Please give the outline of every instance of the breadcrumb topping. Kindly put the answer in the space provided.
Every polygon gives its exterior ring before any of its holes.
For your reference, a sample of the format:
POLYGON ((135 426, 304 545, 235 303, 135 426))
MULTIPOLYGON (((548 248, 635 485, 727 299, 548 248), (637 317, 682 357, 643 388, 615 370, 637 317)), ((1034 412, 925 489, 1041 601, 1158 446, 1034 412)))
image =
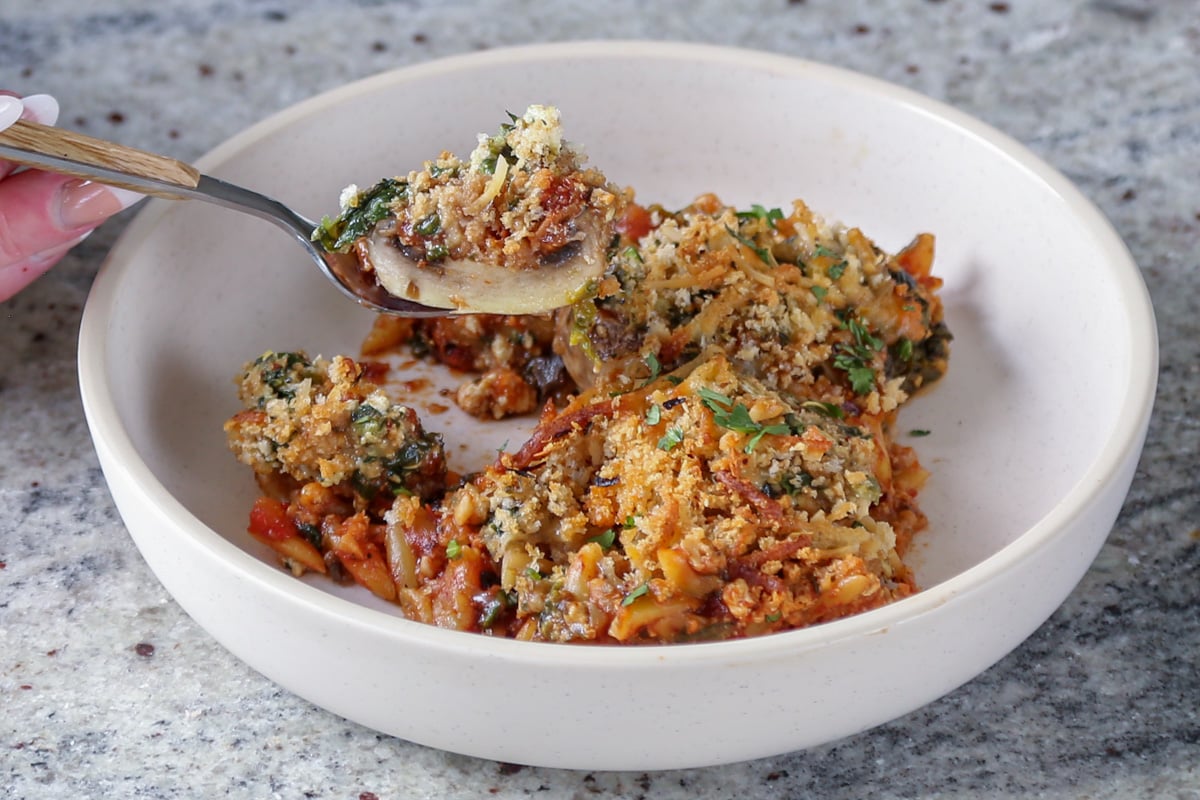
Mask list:
MULTIPOLYGON (((468 374, 454 399, 467 412, 485 421, 541 411, 527 441, 465 478, 447 473, 440 436, 425 431, 413 410, 390 400, 371 361, 270 352, 245 366, 238 383, 244 409, 225 424, 230 448, 254 471, 264 494, 251 512, 250 531, 297 574, 312 570, 360 583, 416 620, 460 630, 550 642, 675 643, 753 636, 814 625, 879 607, 919 591, 904 553, 927 521, 916 501, 928 475, 912 449, 896 443, 892 433, 905 402, 946 372, 949 347, 929 233, 890 255, 858 229, 827 222, 797 200, 789 210, 729 207, 710 194, 677 211, 634 203, 632 192, 609 187, 562 135, 557 108, 533 105, 494 136, 483 136, 466 162, 448 154, 395 182, 384 225, 396 241, 435 262, 439 249, 527 260, 571 240, 571 217, 584 205, 611 216, 616 230, 603 276, 569 308, 543 315, 377 320, 362 347, 367 358, 402 349, 468 374)), ((380 197, 349 186, 341 199, 344 213, 360 212, 380 197)))

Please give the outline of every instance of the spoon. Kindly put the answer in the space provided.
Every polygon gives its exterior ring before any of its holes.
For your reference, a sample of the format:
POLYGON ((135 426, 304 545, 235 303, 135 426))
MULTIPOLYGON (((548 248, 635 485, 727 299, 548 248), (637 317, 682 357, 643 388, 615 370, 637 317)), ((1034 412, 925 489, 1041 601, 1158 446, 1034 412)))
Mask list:
POLYGON ((518 273, 468 261, 448 261, 435 270, 423 267, 378 235, 367 239, 364 257, 376 272, 366 271, 356 256, 327 252, 311 240, 316 223, 275 200, 258 193, 203 174, 190 164, 70 131, 21 120, 0 133, 0 158, 43 170, 80 177, 166 199, 199 199, 270 221, 295 237, 319 268, 345 296, 376 312, 403 317, 434 317, 466 313, 534 314, 567 305, 577 299, 585 283, 603 270, 605 240, 599 226, 580 219, 584 238, 562 262, 518 273))

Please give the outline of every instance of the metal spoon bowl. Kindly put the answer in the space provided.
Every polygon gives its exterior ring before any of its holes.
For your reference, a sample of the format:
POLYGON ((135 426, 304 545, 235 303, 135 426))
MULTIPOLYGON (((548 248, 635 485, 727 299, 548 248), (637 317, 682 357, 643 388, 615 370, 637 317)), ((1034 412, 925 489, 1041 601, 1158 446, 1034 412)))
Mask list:
MULTIPOLYGON (((268 220, 294 236, 321 271, 345 296, 376 312, 405 317, 434 317, 460 313, 530 313, 549 310, 569 303, 569 293, 554 285, 573 273, 558 268, 557 280, 548 283, 544 292, 536 274, 520 276, 521 284, 515 291, 479 293, 492 298, 490 303, 463 302, 460 292, 450 301, 450 293, 426 291, 421 297, 434 299, 447 307, 428 305, 391 293, 362 268, 355 256, 327 252, 310 239, 316 224, 280 202, 256 192, 200 173, 187 163, 73 132, 22 120, 0 133, 0 157, 23 165, 87 179, 167 199, 194 199, 212 203, 268 220), (494 298, 513 298, 498 303, 494 298)), ((438 276, 428 274, 396 251, 385 254, 392 286, 406 285, 404 275, 435 288, 438 276)), ((499 269, 457 261, 457 275, 495 273, 499 269)), ((579 259, 593 273, 600 247, 585 247, 579 259)), ((507 280, 505 275, 492 275, 492 283, 507 280)), ((581 274, 577 282, 580 288, 588 276, 581 274)))

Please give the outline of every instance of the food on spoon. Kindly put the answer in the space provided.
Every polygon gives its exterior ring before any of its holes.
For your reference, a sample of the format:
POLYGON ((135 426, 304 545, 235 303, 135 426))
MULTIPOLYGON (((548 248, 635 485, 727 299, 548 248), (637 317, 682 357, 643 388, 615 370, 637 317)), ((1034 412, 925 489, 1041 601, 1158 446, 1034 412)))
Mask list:
POLYGON ((535 313, 571 304, 606 267, 605 253, 614 223, 625 202, 624 192, 610 185, 598 170, 584 168, 585 155, 564 138, 558 108, 532 105, 520 116, 512 115, 497 135, 479 134, 479 143, 466 161, 448 152, 406 176, 384 179, 365 191, 351 185, 342 192, 339 216, 323 220, 313 236, 327 251, 352 252, 391 294, 432 306, 463 311, 499 313, 535 313))

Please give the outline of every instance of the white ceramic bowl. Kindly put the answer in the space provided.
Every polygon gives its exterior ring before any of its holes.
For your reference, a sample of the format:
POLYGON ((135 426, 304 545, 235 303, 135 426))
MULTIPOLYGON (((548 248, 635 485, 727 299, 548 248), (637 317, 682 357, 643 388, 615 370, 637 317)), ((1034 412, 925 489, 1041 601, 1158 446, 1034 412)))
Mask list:
MULTIPOLYGON (((679 44, 576 43, 485 52, 406 68, 316 97, 254 126, 199 161, 202 170, 275 196, 314 217, 333 209, 341 186, 407 170, 444 148, 467 153, 475 137, 533 101, 559 105, 567 132, 614 181, 636 187, 640 199, 678 206, 708 190, 735 204, 785 205, 798 196, 832 219, 859 226, 890 250, 920 231, 935 232, 949 324, 955 334, 949 376, 903 412, 901 427, 933 431, 914 443, 933 475, 922 500, 932 524, 912 555, 923 592, 889 607, 808 630, 734 642, 635 648, 531 644, 441 630, 404 620, 359 590, 292 579, 243 531, 255 491, 250 475, 226 450, 220 424, 237 408, 233 379, 243 362, 269 348, 355 354, 371 319, 328 286, 290 238, 258 220, 201 203, 153 202, 130 226, 97 279, 81 325, 80 378, 86 413, 112 495, 146 561, 181 605, 223 645, 273 681, 333 712, 388 734, 461 753, 526 764, 593 769, 654 769, 726 763, 813 746, 892 720, 971 680, 1019 644, 1057 608, 1093 560, 1128 490, 1152 405, 1157 353, 1152 311, 1135 263, 1103 217, 1068 181, 1007 137, 944 105, 882 82, 833 68, 766 54, 679 44)), ((454 458, 468 464, 515 434, 497 425, 481 431, 453 412, 428 420, 445 431, 454 458)))

